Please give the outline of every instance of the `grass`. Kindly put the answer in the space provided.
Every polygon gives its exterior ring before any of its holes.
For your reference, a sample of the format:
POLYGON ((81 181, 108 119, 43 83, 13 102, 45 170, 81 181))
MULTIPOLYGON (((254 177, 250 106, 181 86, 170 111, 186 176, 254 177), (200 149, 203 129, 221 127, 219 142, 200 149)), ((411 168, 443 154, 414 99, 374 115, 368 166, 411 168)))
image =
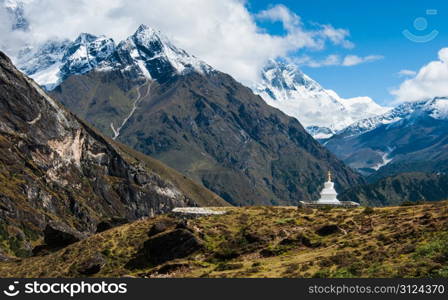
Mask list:
POLYGON ((22 259, 16 262, 0 262, 0 277, 73 277, 80 276, 77 272, 77 264, 95 253, 102 253, 106 260, 105 266, 94 277, 120 277, 124 276, 147 277, 341 277, 448 277, 448 201, 414 206, 376 208, 372 211, 363 208, 322 210, 314 209, 299 209, 292 207, 226 207, 227 214, 190 219, 188 225, 203 241, 204 248, 189 257, 168 262, 160 266, 142 266, 136 269, 127 269, 126 263, 135 257, 148 237, 147 232, 154 222, 172 216, 159 216, 155 218, 142 220, 115 228, 93 236, 49 255, 22 259), (342 231, 326 236, 316 235, 317 229, 327 224, 337 224, 342 231))

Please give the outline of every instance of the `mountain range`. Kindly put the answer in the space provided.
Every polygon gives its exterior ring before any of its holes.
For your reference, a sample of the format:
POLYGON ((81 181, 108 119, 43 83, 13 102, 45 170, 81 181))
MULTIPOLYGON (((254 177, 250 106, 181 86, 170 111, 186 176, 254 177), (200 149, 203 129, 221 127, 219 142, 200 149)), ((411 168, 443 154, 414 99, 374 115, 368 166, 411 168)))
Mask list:
POLYGON ((294 204, 301 200, 316 199, 327 170, 333 170, 338 190, 364 182, 362 178, 339 161, 307 133, 297 120, 268 105, 248 88, 172 44, 162 33, 142 24, 133 35, 115 45, 111 39, 82 33, 74 42, 62 42, 63 46, 48 46, 27 52, 19 61, 26 61, 27 65, 19 64, 20 68, 41 84, 51 90, 51 95, 80 117, 88 121, 105 134, 135 149, 158 159, 215 192, 232 204, 294 204), (44 49, 56 49, 57 54, 44 49), (35 57, 23 59, 26 55, 35 57))
POLYGON ((440 97, 421 101, 403 103, 385 114, 362 120, 351 125, 338 133, 325 142, 325 146, 342 159, 350 166, 369 176, 369 180, 373 181, 380 178, 405 172, 414 172, 445 173, 448 168, 447 146, 448 146, 446 133, 448 129, 448 98, 440 97))
MULTIPOLYGON (((238 100, 251 98, 242 102, 231 101, 228 95, 246 88, 238 83, 238 88, 233 87, 234 80, 176 46, 161 33, 143 24, 134 34, 117 44, 110 38, 83 33, 74 40, 50 41, 40 47, 24 49, 17 60, 19 67, 71 110, 110 137, 161 160, 197 182, 211 189, 230 202, 238 205, 260 203, 270 204, 295 203, 300 199, 315 199, 319 189, 313 185, 307 190, 291 186, 291 180, 306 185, 315 180, 316 170, 333 167, 320 167, 303 176, 302 182, 294 171, 276 172, 276 163, 293 160, 296 154, 282 153, 278 144, 284 144, 282 137, 272 145, 272 140, 268 141, 251 133, 260 124, 244 124, 240 118, 266 118, 267 106, 259 106, 259 100, 247 89, 238 100), (237 153, 240 146, 253 141, 256 145, 249 144, 246 154, 237 153), (258 107, 242 110, 241 105, 253 103, 258 107), (274 163, 266 167, 263 162, 268 156, 274 163), (246 163, 247 157, 255 157, 259 162, 246 163), (247 110, 257 115, 241 115, 247 110)), ((370 182, 403 172, 445 172, 443 153, 444 112, 443 99, 431 100, 402 104, 394 108, 382 107, 367 97, 343 99, 333 91, 325 89, 293 64, 280 59, 270 61, 262 71, 260 82, 250 88, 268 104, 300 121, 309 133, 349 166, 366 176, 370 182), (423 138, 426 150, 413 151, 423 138), (430 135, 421 137, 430 130, 430 135)), ((338 191, 350 188, 364 182, 354 173, 348 170, 343 179, 337 179, 338 191)), ((314 142, 302 140, 291 147, 307 148, 314 142)), ((274 135, 277 121, 267 120, 274 135)), ((301 162, 293 168, 311 170, 301 162)), ((288 132, 284 138, 292 140, 288 132)), ((285 128, 289 126, 288 121, 282 124, 285 128)))

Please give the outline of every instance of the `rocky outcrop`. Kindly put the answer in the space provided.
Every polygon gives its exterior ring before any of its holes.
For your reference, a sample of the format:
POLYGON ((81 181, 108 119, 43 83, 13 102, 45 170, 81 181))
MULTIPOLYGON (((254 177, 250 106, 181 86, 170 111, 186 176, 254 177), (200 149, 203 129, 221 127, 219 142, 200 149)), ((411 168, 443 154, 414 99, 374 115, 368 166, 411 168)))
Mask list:
POLYGON ((166 231, 170 228, 174 227, 176 224, 170 219, 163 219, 158 221, 153 224, 148 232, 148 236, 151 237, 158 234, 166 231))
POLYGON ((117 226, 123 225, 130 222, 129 221, 129 220, 125 218, 113 217, 105 220, 104 220, 97 224, 97 225, 96 233, 98 233, 108 230, 117 226))
POLYGON ((101 253, 95 253, 83 261, 76 265, 77 269, 77 272, 82 275, 92 275, 98 273, 101 269, 106 263, 106 260, 101 253))
POLYGON ((53 222, 66 226, 75 231, 87 234, 95 232, 97 224, 102 220, 115 216, 132 220, 142 217, 168 212, 174 207, 206 205, 226 205, 224 201, 216 195, 156 161, 111 141, 67 111, 58 103, 47 95, 36 83, 19 72, 4 54, 0 52, 0 187, 0 238, 4 240, 5 250, 11 254, 20 255, 30 254, 31 248, 28 241, 43 238, 45 228, 51 231, 47 225, 53 222))
POLYGON ((334 224, 329 224, 321 227, 317 230, 316 231, 317 234, 321 236, 325 236, 337 233, 341 231, 341 230, 338 225, 334 224))
POLYGON ((179 258, 183 258, 188 256, 199 250, 203 247, 202 243, 191 231, 184 229, 176 229, 148 240, 144 243, 143 252, 149 262, 153 265, 158 265, 171 260, 179 258))
POLYGON ((51 223, 46 226, 44 233, 44 241, 46 245, 52 248, 63 247, 67 246, 76 242, 86 237, 79 233, 75 231, 66 225, 60 224, 51 223))

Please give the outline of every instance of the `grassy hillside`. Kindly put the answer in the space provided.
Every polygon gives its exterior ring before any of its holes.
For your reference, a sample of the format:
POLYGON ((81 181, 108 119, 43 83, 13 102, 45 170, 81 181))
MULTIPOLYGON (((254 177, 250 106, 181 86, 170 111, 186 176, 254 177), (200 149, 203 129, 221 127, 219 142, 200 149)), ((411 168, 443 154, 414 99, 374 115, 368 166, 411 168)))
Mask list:
POLYGON ((299 209, 292 207, 274 207, 218 208, 227 211, 226 215, 211 216, 188 220, 187 225, 173 216, 165 215, 150 219, 141 220, 100 233, 48 255, 28 258, 13 262, 0 262, 0 277, 67 277, 84 276, 80 271, 87 261, 100 258, 102 266, 93 272, 95 277, 119 277, 124 276, 147 277, 396 277, 448 277, 448 201, 415 206, 345 209, 299 209), (186 243, 179 247, 179 240, 166 239, 171 233, 179 232, 188 233, 202 246, 184 258, 170 259, 161 263, 145 251, 151 243, 158 246, 158 251, 185 250, 187 245, 198 247, 195 243, 186 243))

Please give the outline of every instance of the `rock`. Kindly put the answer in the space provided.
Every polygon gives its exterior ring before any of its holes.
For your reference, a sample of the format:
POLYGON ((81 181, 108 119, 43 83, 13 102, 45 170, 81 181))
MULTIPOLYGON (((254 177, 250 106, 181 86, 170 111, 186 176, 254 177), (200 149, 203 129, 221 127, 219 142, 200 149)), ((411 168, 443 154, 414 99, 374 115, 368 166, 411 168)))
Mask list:
POLYGON ((48 223, 44 231, 44 240, 47 245, 52 248, 64 247, 79 241, 85 237, 78 232, 75 231, 66 225, 53 223, 48 223))
POLYGON ((282 245, 287 246, 297 244, 300 242, 296 239, 290 238, 285 238, 281 240, 279 244, 282 245))
POLYGON ((190 265, 185 263, 176 263, 172 264, 168 264, 164 265, 157 270, 156 269, 156 273, 161 274, 167 274, 171 273, 184 269, 189 269, 190 267, 190 265))
POLYGON ((188 225, 188 221, 186 219, 182 219, 176 226, 176 229, 185 229, 189 230, 188 225))
POLYGON ((0 262, 5 262, 10 261, 13 259, 8 255, 0 248, 0 262))
POLYGON ((51 247, 50 247, 47 245, 36 245, 32 250, 32 255, 35 256, 40 256, 49 255, 47 254, 51 253, 51 247))
POLYGON ((145 256, 151 264, 158 265, 174 259, 186 257, 201 249, 203 246, 201 241, 191 232, 185 229, 175 229, 175 230, 153 237, 144 243, 143 252, 145 256))
POLYGON ((268 242, 269 239, 261 234, 256 232, 248 232, 243 235, 243 236, 246 241, 251 244, 265 243, 268 242))
POLYGON ((329 224, 331 225, 325 225, 320 228, 316 231, 317 234, 321 236, 325 236, 340 232, 340 227, 334 224, 329 224))
POLYGON ((79 274, 86 275, 92 275, 98 273, 101 269, 106 263, 106 261, 102 254, 98 253, 96 253, 84 261, 83 261, 77 266, 77 270, 79 274))
POLYGON ((163 232, 168 230, 170 227, 174 226, 174 222, 172 220, 168 219, 163 219, 154 223, 152 227, 150 229, 148 233, 148 236, 151 237, 155 235, 163 232))
POLYGON ((258 253, 263 257, 271 257, 276 255, 276 253, 270 249, 263 249, 258 253))
POLYGON ((288 232, 286 230, 282 229, 281 229, 278 234, 280 237, 287 237, 288 236, 288 232))
POLYGON ((99 223, 97 225, 96 233, 99 233, 115 227, 129 223, 129 220, 125 218, 116 217, 112 217, 112 218, 102 221, 99 223))

